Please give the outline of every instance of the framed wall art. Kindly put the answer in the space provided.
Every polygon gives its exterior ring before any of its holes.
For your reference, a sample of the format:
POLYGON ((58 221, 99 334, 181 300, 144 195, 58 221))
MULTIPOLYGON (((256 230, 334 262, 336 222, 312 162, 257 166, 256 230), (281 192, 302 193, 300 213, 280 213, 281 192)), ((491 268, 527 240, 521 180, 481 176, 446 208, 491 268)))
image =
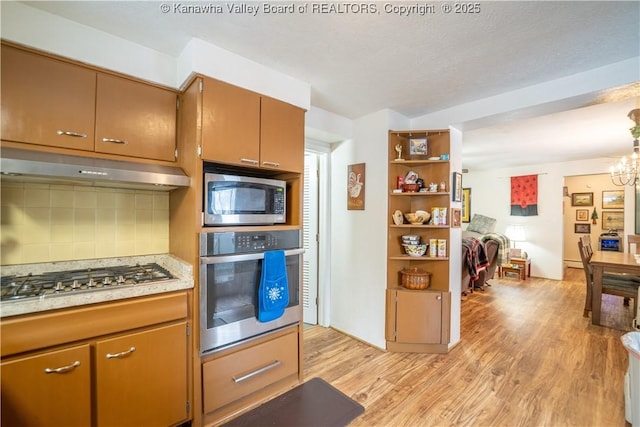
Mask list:
POLYGON ((455 202, 461 202, 462 200, 462 174, 458 172, 453 172, 452 181, 452 200, 455 202))
POLYGON ((602 211, 602 228, 606 230, 613 229, 620 230, 624 230, 624 211, 602 211))
POLYGON ((589 219, 589 210, 587 209, 577 209, 576 212, 576 221, 588 221, 589 219))
POLYGON ((587 224, 580 223, 576 223, 575 225, 574 223, 574 233, 590 234, 591 232, 591 224, 587 223, 587 224))
POLYGON ((624 190, 609 190, 602 192, 602 209, 624 209, 624 190))
POLYGON ((470 214, 471 192, 471 188, 462 188, 462 223, 469 223, 471 218, 470 214))
POLYGON ((572 193, 571 197, 572 201, 572 206, 593 206, 593 192, 588 192, 586 193, 572 193))
POLYGON ((364 197, 365 193, 365 163, 356 164, 348 165, 347 199, 347 210, 364 210, 365 206, 365 201, 364 197))
POLYGON ((452 217, 452 221, 451 222, 452 228, 458 228, 461 226, 461 222, 462 214, 461 209, 457 208, 452 208, 451 213, 452 217))

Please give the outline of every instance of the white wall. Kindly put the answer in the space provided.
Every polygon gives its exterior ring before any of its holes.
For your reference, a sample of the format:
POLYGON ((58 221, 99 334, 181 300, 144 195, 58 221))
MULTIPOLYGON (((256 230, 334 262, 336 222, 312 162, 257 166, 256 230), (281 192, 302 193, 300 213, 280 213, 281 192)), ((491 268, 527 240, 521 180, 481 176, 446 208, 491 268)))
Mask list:
MULTIPOLYGON (((461 232, 462 228, 450 228, 449 255, 450 259, 449 266, 449 288, 451 293, 450 336, 450 342, 449 347, 452 347, 458 343, 461 338, 461 298, 459 298, 462 292, 462 274, 461 270, 462 260, 462 237, 461 232)), ((461 173, 462 169, 462 143, 463 137, 462 132, 454 128, 450 128, 450 168, 452 173, 455 172, 461 173)), ((450 208, 462 208, 462 202, 451 201, 450 208)))
MULTIPOLYGON (((515 168, 507 168, 488 171, 471 172, 463 176, 463 187, 471 187, 471 216, 475 213, 483 214, 497 219, 496 231, 504 233, 509 224, 524 224, 527 242, 518 242, 516 246, 526 251, 532 259, 532 276, 561 280, 563 276, 564 266, 563 262, 564 230, 563 205, 566 201, 563 195, 564 177, 568 176, 598 174, 606 173, 612 161, 609 157, 575 162, 552 163, 515 168), (538 174, 538 215, 527 217, 510 216, 510 176, 538 174)), ((635 214, 633 203, 634 196, 632 187, 625 186, 625 228, 632 231, 635 214)))
POLYGON ((331 222, 331 325, 335 328, 378 347, 385 348, 385 304, 387 239, 388 165, 388 129, 403 129, 408 124, 404 118, 388 109, 354 120, 354 139, 338 143, 332 151, 331 222), (355 163, 365 163, 365 210, 347 210, 347 166, 355 163))

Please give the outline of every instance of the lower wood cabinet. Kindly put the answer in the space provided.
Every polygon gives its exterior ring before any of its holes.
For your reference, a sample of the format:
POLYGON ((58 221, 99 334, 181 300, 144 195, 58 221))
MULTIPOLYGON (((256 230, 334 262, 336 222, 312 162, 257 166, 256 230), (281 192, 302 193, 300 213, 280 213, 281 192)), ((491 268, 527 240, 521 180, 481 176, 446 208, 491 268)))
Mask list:
POLYGON ((188 383, 188 370, 187 299, 184 293, 99 305, 93 309, 86 307, 5 320, 1 323, 3 338, 12 344, 7 346, 0 365, 1 383, 1 422, 3 426, 172 426, 187 421, 190 417, 188 383), (56 345, 40 348, 27 336, 22 341, 18 333, 45 329, 53 321, 57 327, 58 337, 51 329, 49 336, 56 345), (117 330, 123 319, 128 319, 131 330, 117 330), (77 344, 65 345, 64 339, 70 340, 80 338, 77 344), (75 325, 56 321, 74 319, 75 325))
POLYGON ((419 352, 428 349, 433 352, 438 352, 439 346, 447 346, 449 338, 450 293, 436 290, 411 290, 399 288, 387 290, 387 323, 386 335, 387 345, 389 349, 409 352, 414 351, 419 352))
POLYGON ((1 425, 6 426, 74 426, 83 427, 91 425, 91 373, 90 344, 85 344, 76 347, 29 356, 0 364, 2 405, 1 410, 1 425))
POLYGON ((186 321, 177 324, 106 340, 98 341, 95 346, 96 398, 96 408, 97 426, 168 426, 173 425, 185 419, 187 408, 187 384, 186 380, 187 360, 186 321))

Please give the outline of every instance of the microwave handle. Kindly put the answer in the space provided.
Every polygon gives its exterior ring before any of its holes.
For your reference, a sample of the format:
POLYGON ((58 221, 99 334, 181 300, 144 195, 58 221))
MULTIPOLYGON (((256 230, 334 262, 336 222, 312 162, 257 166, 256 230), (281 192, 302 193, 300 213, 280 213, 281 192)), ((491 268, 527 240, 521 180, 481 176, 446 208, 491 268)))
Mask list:
MULTIPOLYGON (((234 262, 253 260, 264 259, 264 252, 258 252, 260 253, 239 254, 208 257, 200 257, 200 264, 216 264, 234 262)), ((284 250, 285 256, 299 255, 305 252, 305 248, 299 248, 295 249, 284 250)))

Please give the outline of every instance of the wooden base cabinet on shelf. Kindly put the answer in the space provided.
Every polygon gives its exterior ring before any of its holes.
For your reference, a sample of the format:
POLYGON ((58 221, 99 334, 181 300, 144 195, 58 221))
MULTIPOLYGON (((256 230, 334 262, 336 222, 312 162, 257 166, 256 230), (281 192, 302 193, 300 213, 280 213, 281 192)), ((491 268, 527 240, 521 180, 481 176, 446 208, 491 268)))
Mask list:
POLYGON ((438 291, 400 289, 387 289, 387 326, 386 337, 388 350, 406 352, 431 352, 436 353, 441 352, 449 341, 449 333, 450 293, 438 291))
POLYGON ((387 275, 386 329, 387 349, 391 351, 408 352, 447 353, 450 339, 450 315, 451 297, 449 280, 450 260, 449 253, 452 182, 449 158, 450 143, 448 130, 422 131, 389 131, 389 144, 387 275), (414 288, 402 286, 403 276, 406 272, 428 273, 428 286, 414 288), (404 245, 403 236, 412 236, 423 244, 429 245, 424 255, 409 254, 404 245), (405 214, 426 211, 430 219, 420 222, 409 222, 405 214))
POLYGON ((171 294, 81 308, 56 311, 5 319, 0 323, 3 339, 1 370, 1 425, 56 426, 173 426, 187 421, 190 417, 188 382, 188 355, 187 298, 184 293, 171 294))

